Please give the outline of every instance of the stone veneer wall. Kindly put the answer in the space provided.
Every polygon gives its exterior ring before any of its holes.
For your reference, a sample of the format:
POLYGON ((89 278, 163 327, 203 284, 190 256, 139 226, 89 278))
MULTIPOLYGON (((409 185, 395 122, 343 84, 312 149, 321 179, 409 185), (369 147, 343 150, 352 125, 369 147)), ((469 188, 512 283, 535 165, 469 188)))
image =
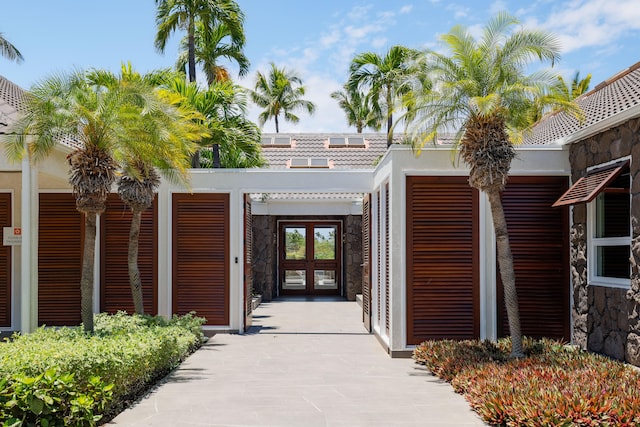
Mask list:
POLYGON ((570 148, 570 157, 573 183, 585 175, 588 167, 595 166, 628 156, 633 159, 630 165, 631 183, 632 248, 631 263, 631 288, 627 289, 588 285, 587 252, 587 204, 578 204, 573 206, 573 223, 571 233, 571 270, 573 290, 573 341, 580 347, 640 366, 640 184, 640 119, 634 119, 624 124, 574 144, 570 148))
POLYGON ((253 284, 254 292, 262 294, 264 301, 270 301, 277 296, 277 220, 284 220, 343 220, 343 253, 344 295, 349 301, 354 301, 357 293, 361 293, 362 277, 362 217, 358 215, 351 215, 344 217, 280 217, 260 215, 254 215, 252 219, 253 223, 253 284))
POLYGON ((252 216, 253 240, 253 284, 254 292, 261 294, 264 301, 271 301, 276 295, 276 290, 275 286, 277 274, 277 229, 276 218, 272 216, 258 215, 252 216))

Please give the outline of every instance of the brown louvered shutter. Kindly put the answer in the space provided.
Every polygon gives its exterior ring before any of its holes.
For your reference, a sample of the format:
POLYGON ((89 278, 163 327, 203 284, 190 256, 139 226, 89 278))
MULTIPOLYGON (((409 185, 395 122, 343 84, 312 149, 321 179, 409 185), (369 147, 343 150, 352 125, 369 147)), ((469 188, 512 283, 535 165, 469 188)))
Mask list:
POLYGON ((173 194, 173 294, 173 313, 178 314, 185 314, 192 311, 207 319, 206 325, 215 325, 224 326, 229 324, 229 194, 206 194, 173 194))
POLYGON ((381 191, 378 190, 376 200, 376 210, 377 226, 376 230, 377 238, 377 292, 376 290, 377 297, 376 324, 381 327, 381 319, 382 321, 381 310, 382 305, 381 303, 382 273, 382 246, 381 205, 381 191))
POLYGON ((624 161, 588 172, 587 175, 581 178, 557 199, 552 206, 556 207, 581 203, 586 203, 590 202, 618 176, 629 164, 629 160, 624 161))
POLYGON ((371 216, 370 195, 366 194, 363 200, 362 227, 362 256, 363 260, 362 273, 362 291, 363 313, 363 320, 365 327, 368 331, 371 331, 371 314, 370 310, 371 304, 371 269, 370 265, 371 247, 371 216))
POLYGON ((388 335, 390 328, 390 294, 391 290, 390 281, 390 228, 389 223, 390 219, 389 208, 389 186, 388 182, 385 186, 385 201, 384 199, 385 207, 384 217, 385 237, 385 309, 385 328, 388 335))
MULTIPOLYGON (((108 199, 106 212, 101 215, 101 311, 111 313, 122 311, 129 313, 135 313, 128 273, 128 247, 132 213, 117 194, 110 194, 108 199)), ((145 314, 157 315, 158 256, 157 249, 157 197, 152 206, 142 214, 139 239, 138 265, 142 283, 145 314)))
POLYGON ((479 337, 479 223, 478 192, 468 186, 467 177, 431 177, 409 176, 407 180, 407 213, 406 219, 407 241, 406 253, 407 283, 407 344, 418 344, 427 339, 470 339, 479 337))
MULTIPOLYGON (((510 177, 502 198, 513 258, 518 297, 522 334, 536 338, 545 337, 570 340, 569 265, 569 211, 567 207, 561 209, 551 208, 551 203, 568 188, 568 177, 510 177)), ((505 337, 509 334, 507 313, 505 309, 502 283, 498 274, 497 300, 498 312, 498 333, 505 337)))
MULTIPOLYGON (((0 246, 0 327, 11 327, 11 265, 12 261, 11 256, 11 246, 0 246)), ((10 193, 0 193, 0 227, 12 227, 12 206, 10 193)))
POLYGON ((75 199, 71 193, 40 193, 39 207, 38 280, 38 324, 50 326, 79 325, 81 321, 80 287, 82 264, 82 245, 83 241, 84 217, 77 211, 75 199))
POLYGON ((245 330, 251 326, 251 322, 253 285, 253 272, 252 267, 253 247, 252 208, 250 194, 245 194, 244 199, 244 213, 245 217, 244 226, 244 253, 245 257, 244 264, 244 279, 245 317, 245 330))

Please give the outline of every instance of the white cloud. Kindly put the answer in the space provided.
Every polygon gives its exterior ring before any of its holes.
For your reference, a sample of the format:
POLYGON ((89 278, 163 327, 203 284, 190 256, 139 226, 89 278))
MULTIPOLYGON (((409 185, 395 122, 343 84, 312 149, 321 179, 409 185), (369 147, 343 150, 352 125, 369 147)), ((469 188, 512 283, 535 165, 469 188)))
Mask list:
POLYGON ((406 6, 402 6, 399 11, 400 14, 407 14, 411 12, 413 8, 413 5, 404 5, 406 6))
POLYGON ((556 8, 542 24, 551 31, 559 35, 565 52, 570 52, 581 48, 610 45, 627 33, 640 31, 640 6, 638 0, 617 0, 614 5, 610 0, 574 0, 563 3, 561 9, 556 8))
POLYGON ((491 4, 489 9, 491 14, 493 15, 499 12, 504 11, 508 9, 507 6, 506 2, 503 0, 496 0, 491 4))

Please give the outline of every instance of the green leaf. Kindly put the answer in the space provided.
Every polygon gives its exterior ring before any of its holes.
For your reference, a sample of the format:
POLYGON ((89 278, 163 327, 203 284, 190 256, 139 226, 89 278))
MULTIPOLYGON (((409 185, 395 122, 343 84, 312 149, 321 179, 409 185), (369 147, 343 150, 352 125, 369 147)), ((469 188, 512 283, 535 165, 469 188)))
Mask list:
POLYGON ((37 415, 41 414, 44 408, 44 403, 41 399, 37 398, 33 398, 30 403, 30 411, 37 415))

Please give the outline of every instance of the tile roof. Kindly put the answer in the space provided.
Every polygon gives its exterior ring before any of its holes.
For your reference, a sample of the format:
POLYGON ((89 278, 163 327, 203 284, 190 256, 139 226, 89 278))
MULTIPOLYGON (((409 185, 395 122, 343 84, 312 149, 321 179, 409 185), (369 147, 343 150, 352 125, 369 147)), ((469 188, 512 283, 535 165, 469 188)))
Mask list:
POLYGON ((24 112, 25 98, 25 92, 21 88, 0 75, 0 133, 6 132, 9 125, 15 121, 20 113, 24 112))
MULTIPOLYGON (((262 138, 279 137, 291 137, 291 146, 273 146, 263 145, 262 153, 268 163, 268 169, 287 169, 293 159, 300 161, 307 159, 327 159, 330 169, 373 169, 378 160, 387 152, 386 133, 346 134, 329 133, 325 134, 314 133, 294 134, 275 134, 265 133, 262 138), (355 137, 364 137, 365 145, 330 146, 329 142, 330 138, 352 138, 355 137)), ((400 138, 396 137, 396 142, 400 142, 400 138)))
MULTIPOLYGON (((0 133, 6 132, 11 124, 16 120, 18 115, 26 112, 26 91, 21 88, 17 85, 0 75, 0 133)), ((63 136, 60 140, 60 144, 73 148, 78 148, 83 145, 77 140, 69 136, 63 136)))
POLYGON ((529 145, 537 145, 557 143, 579 131, 585 130, 640 104, 640 61, 632 66, 598 85, 591 91, 575 100, 583 111, 584 119, 582 123, 576 118, 568 114, 560 112, 547 115, 534 127, 531 134, 525 136, 523 143, 529 145))

